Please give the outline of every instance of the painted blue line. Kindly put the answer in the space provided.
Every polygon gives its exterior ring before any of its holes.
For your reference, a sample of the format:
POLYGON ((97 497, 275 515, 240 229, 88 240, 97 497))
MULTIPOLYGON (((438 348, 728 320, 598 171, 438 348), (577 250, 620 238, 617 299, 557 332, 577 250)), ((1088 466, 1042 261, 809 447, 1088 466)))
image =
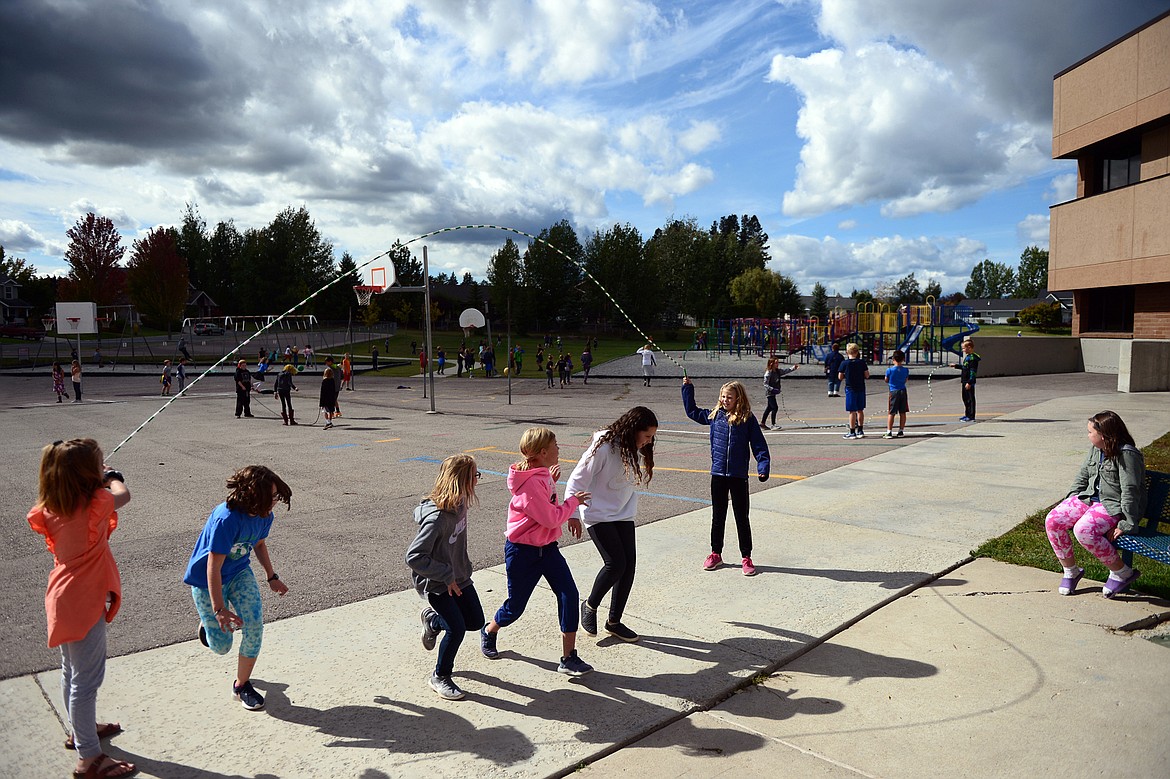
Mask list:
POLYGON ((695 498, 668 494, 644 492, 638 492, 637 494, 650 497, 655 497, 682 501, 696 503, 704 505, 712 505, 711 500, 707 499, 695 498))
POLYGON ((358 444, 349 443, 351 444, 330 445, 322 447, 324 449, 336 449, 356 447, 358 444))
POLYGON ((417 457, 401 459, 400 462, 423 462, 435 464, 441 464, 442 460, 426 456, 419 456, 417 457))

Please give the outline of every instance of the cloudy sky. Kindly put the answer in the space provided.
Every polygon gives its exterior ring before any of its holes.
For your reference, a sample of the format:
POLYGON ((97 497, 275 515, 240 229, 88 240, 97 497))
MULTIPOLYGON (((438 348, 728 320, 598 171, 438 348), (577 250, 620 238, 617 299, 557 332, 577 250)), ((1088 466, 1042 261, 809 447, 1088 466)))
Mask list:
MULTIPOLYGON (((939 280, 947 292, 962 288, 973 265, 986 257, 1014 264, 1028 244, 1048 245, 1048 206, 1072 197, 1074 164, 1050 160, 1053 75, 1169 8, 1170 0, 681 0, 198 0, 3 0, 0 8, 0 245, 48 274, 64 271, 65 231, 88 210, 112 218, 128 244, 154 226, 177 224, 191 201, 210 225, 232 218, 240 229, 264 226, 284 207, 305 205, 338 254, 347 249, 360 263, 399 241, 447 226, 489 223, 535 232, 566 217, 584 238, 615 223, 631 223, 646 237, 672 217, 693 217, 704 227, 725 213, 757 214, 771 238, 772 268, 794 277, 805 293, 818 281, 843 294, 906 275, 939 280)), ((481 276, 504 233, 463 231, 428 240, 433 268, 481 276)))

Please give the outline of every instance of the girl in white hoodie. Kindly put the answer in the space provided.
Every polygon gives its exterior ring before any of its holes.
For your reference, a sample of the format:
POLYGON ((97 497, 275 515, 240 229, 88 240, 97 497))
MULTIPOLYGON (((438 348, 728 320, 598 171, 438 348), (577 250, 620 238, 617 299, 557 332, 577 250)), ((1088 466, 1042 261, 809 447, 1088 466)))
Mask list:
POLYGON ((650 483, 653 472, 653 447, 659 420, 649 408, 638 406, 628 411, 607 428, 594 434, 591 444, 569 477, 566 493, 592 492, 591 504, 580 507, 584 524, 604 562, 590 594, 581 604, 580 625, 589 635, 597 635, 597 610, 606 594, 612 591, 608 618, 605 623, 605 632, 627 642, 636 642, 640 636, 620 622, 632 587, 636 565, 635 524, 638 496, 634 486, 650 483))

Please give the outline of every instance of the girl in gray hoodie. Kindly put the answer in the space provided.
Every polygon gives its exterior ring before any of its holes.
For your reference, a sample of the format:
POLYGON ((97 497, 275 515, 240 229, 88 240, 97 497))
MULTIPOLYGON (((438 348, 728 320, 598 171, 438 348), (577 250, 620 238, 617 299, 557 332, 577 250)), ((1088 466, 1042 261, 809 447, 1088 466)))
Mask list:
POLYGON ((479 504, 474 491, 480 475, 474 457, 458 453, 443 460, 432 491, 415 510, 414 518, 419 527, 418 534, 406 552, 405 562, 412 570, 415 587, 428 604, 421 612, 423 647, 428 651, 434 648, 439 633, 445 631, 429 686, 441 697, 448 700, 461 700, 466 694, 452 681, 454 659, 467 631, 478 631, 484 624, 483 610, 471 579, 472 567, 467 551, 467 511, 469 504, 479 504))

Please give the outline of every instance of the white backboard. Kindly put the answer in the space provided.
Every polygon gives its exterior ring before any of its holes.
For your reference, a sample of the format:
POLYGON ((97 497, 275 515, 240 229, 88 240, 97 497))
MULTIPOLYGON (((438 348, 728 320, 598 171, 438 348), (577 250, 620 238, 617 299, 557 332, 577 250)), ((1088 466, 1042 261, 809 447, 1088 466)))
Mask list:
POLYGON ((56 327, 57 333, 62 335, 97 334, 97 305, 93 302, 57 302, 56 307, 56 327))

